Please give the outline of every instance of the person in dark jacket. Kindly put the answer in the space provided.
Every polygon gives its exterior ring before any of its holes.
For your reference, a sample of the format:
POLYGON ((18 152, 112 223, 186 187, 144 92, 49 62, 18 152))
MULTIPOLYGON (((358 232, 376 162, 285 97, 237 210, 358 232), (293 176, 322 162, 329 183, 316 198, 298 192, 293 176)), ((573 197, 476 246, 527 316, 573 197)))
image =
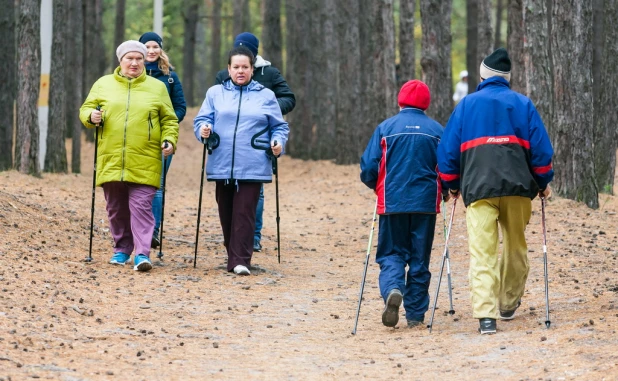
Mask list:
POLYGON ((426 84, 418 80, 411 80, 403 85, 398 95, 399 113, 381 123, 374 132, 361 159, 361 181, 376 192, 377 198, 377 211, 379 215, 379 231, 376 261, 380 265, 379 286, 385 305, 382 316, 384 326, 393 327, 398 323, 400 305, 403 299, 408 328, 421 326, 429 305, 428 291, 431 275, 429 268, 431 251, 434 235, 436 216, 440 211, 442 188, 437 169, 437 148, 443 132, 442 126, 424 114, 430 103, 430 93, 426 84))
POLYGON ((511 62, 506 49, 500 48, 484 59, 480 66, 481 82, 474 93, 463 98, 452 113, 438 149, 438 159, 441 176, 453 197, 461 195, 467 208, 466 217, 469 240, 470 262, 469 274, 474 318, 479 319, 479 333, 492 334, 496 332, 496 319, 510 320, 521 303, 529 270, 525 230, 531 215, 531 201, 537 194, 543 197, 550 197, 549 183, 553 178, 552 159, 553 151, 549 138, 539 114, 529 98, 510 89, 511 62), (503 254, 498 258, 499 236, 498 225, 502 226, 503 254))
MULTIPOLYGON (((256 58, 254 68, 253 79, 268 89, 274 92, 283 116, 292 111, 296 102, 294 94, 278 69, 272 66, 270 62, 258 55, 259 41, 256 36, 248 32, 244 32, 235 37, 234 47, 243 46, 249 49, 256 58)), ((263 186, 260 191, 260 196, 257 207, 256 214, 256 226, 254 236, 253 250, 258 252, 261 251, 261 231, 263 223, 264 191, 263 186)), ((218 72, 216 78, 216 84, 220 84, 229 78, 228 70, 225 69, 218 72)))
POLYGON ((272 181, 272 166, 267 151, 271 149, 273 155, 278 156, 283 153, 289 131, 288 125, 283 118, 279 105, 273 92, 252 79, 255 58, 250 50, 242 46, 238 46, 230 51, 228 61, 229 79, 208 89, 206 97, 194 122, 194 130, 196 138, 203 143, 215 132, 219 137, 219 143, 208 158, 206 169, 208 181, 216 181, 216 198, 224 239, 224 245, 228 254, 227 270, 238 275, 250 275, 253 234, 255 230, 255 213, 260 191, 263 183, 272 181))
MULTIPOLYGON (((155 78, 163 82, 166 86, 175 112, 179 123, 183 120, 186 113, 186 103, 181 83, 171 64, 167 55, 163 49, 163 42, 161 37, 155 32, 146 32, 138 40, 147 46, 148 52, 145 58, 145 68, 147 75, 155 78)), ((151 247, 155 248, 160 245, 159 238, 160 236, 159 231, 161 223, 162 213, 162 194, 163 178, 168 171, 172 161, 173 155, 169 155, 161 178, 161 186, 157 191, 153 200, 152 207, 155 220, 155 229, 151 241, 151 247)))

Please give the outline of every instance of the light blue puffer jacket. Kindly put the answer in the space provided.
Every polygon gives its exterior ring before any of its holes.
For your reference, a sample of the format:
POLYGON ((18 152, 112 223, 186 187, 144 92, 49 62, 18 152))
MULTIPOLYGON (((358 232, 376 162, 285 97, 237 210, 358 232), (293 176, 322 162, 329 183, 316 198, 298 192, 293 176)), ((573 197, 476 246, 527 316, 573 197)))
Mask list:
POLYGON ((289 129, 287 122, 283 119, 279 105, 273 92, 257 82, 253 80, 246 86, 238 86, 228 79, 220 85, 215 85, 208 90, 204 101, 198 114, 194 120, 194 130, 196 138, 201 142, 199 130, 202 124, 212 124, 212 129, 220 136, 220 145, 209 155, 206 167, 207 178, 210 182, 215 180, 272 182, 272 171, 271 160, 266 154, 266 150, 270 148, 270 142, 275 140, 284 147, 288 137, 289 129))

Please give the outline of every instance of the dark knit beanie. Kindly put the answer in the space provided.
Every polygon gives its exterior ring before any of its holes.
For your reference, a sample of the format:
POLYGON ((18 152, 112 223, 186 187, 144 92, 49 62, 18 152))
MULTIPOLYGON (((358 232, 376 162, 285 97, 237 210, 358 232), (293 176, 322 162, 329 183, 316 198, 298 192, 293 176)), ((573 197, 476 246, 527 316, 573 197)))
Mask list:
POLYGON ((507 50, 503 48, 498 48, 491 54, 484 59, 480 66, 480 77, 484 80, 495 76, 499 76, 504 78, 510 82, 511 62, 507 50))
POLYGON ((407 106, 417 108, 425 111, 429 106, 431 98, 428 86, 423 82, 419 80, 410 80, 401 87, 398 97, 398 104, 401 108, 407 106))
POLYGON ((157 33, 153 32, 146 32, 140 37, 139 41, 144 44, 145 44, 150 41, 154 41, 158 44, 160 48, 163 48, 163 43, 162 39, 157 33))
POLYGON ((256 36, 248 32, 243 32, 236 36, 234 43, 234 47, 243 46, 247 48, 252 52, 254 56, 257 56, 258 52, 259 45, 259 41, 256 36))

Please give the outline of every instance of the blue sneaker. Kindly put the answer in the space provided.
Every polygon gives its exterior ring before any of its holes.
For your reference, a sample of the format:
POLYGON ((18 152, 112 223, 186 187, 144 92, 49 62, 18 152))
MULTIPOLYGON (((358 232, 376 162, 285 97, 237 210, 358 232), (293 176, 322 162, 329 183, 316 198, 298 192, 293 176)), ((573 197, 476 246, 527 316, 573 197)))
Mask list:
POLYGON ((116 252, 112 257, 110 261, 110 264, 121 265, 123 265, 130 260, 130 255, 125 253, 120 252, 116 252))
POLYGON ((145 255, 141 254, 135 256, 134 263, 134 270, 139 271, 144 271, 144 272, 148 271, 152 269, 152 265, 149 258, 145 255))

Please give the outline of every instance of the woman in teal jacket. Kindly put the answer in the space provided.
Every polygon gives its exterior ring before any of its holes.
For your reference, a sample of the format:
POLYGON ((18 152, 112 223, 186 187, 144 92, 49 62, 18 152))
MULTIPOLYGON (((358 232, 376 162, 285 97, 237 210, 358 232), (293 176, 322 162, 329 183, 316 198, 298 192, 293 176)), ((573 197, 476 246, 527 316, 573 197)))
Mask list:
POLYGON ((208 181, 216 181, 216 197, 228 258, 227 269, 239 275, 248 275, 253 251, 253 234, 255 227, 255 212, 262 183, 272 182, 272 172, 271 161, 267 153, 270 149, 274 155, 279 156, 283 151, 289 132, 288 124, 283 119, 279 105, 273 92, 252 79, 255 56, 247 48, 240 46, 230 51, 228 63, 229 78, 220 85, 215 85, 208 90, 202 106, 194 122, 194 129, 197 140, 204 142, 213 132, 219 136, 219 144, 209 157, 206 169, 208 181))

